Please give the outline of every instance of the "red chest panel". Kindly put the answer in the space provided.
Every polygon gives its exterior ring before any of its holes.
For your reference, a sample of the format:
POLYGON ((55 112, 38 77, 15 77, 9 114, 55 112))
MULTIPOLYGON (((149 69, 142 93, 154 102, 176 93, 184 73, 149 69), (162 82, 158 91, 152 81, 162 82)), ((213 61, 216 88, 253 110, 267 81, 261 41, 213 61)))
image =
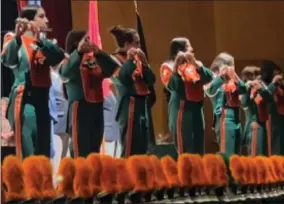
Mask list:
POLYGON ((185 82, 185 90, 186 98, 187 100, 195 102, 199 102, 203 100, 204 98, 203 83, 199 83, 185 82))
POLYGON ((144 80, 139 78, 137 79, 136 77, 136 80, 134 82, 134 86, 136 90, 136 94, 141 96, 145 96, 149 94, 150 94, 150 92, 148 88, 148 86, 144 80))
POLYGON ((80 67, 82 82, 82 84, 84 92, 84 97, 86 101, 94 103, 99 102, 103 102, 103 90, 102 86, 103 76, 102 69, 96 64, 91 68, 85 65, 84 63, 90 61, 88 60, 93 60, 95 63, 95 58, 88 56, 84 56, 84 57, 81 68, 80 67))
POLYGON ((239 94, 234 93, 230 92, 225 92, 226 96, 227 103, 229 107, 235 108, 239 107, 240 104, 239 99, 239 94))
POLYGON ((50 74, 50 66, 46 64, 46 58, 40 50, 35 51, 32 47, 32 45, 35 44, 36 40, 34 37, 24 36, 22 36, 22 42, 27 54, 30 66, 30 75, 32 86, 46 88, 50 87, 51 83, 50 74))

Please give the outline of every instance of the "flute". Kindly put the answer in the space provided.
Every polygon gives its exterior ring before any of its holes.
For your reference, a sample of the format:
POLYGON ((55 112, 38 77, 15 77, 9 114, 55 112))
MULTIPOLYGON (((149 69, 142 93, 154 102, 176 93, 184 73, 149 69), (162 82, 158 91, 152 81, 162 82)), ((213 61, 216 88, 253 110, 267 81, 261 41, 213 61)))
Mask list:
MULTIPOLYGON (((17 18, 15 21, 16 25, 17 23, 21 23, 26 24, 26 26, 30 25, 32 27, 33 26, 32 23, 28 22, 30 21, 24 21, 20 19, 22 18, 17 18)), ((40 32, 52 32, 52 28, 39 28, 41 29, 40 32)))

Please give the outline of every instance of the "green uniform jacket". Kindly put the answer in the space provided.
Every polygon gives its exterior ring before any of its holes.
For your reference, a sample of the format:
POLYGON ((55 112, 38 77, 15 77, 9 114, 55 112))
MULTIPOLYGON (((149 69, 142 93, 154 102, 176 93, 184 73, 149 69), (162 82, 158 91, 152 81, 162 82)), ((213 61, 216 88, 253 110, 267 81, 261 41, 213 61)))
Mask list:
POLYGON ((246 120, 245 124, 244 139, 244 144, 247 148, 248 154, 252 156, 261 155, 267 155, 267 133, 266 126, 268 118, 268 107, 266 103, 267 98, 266 95, 265 90, 260 90, 252 97, 251 89, 248 89, 247 93, 241 95, 241 103, 245 113, 246 120))
POLYGON ((241 125, 239 117, 239 106, 237 105, 239 101, 238 97, 240 93, 241 94, 246 93, 247 89, 245 84, 242 82, 236 83, 236 91, 233 93, 229 93, 225 92, 224 85, 224 81, 221 77, 217 76, 213 80, 206 89, 206 94, 210 97, 213 107, 214 115, 214 122, 213 127, 215 131, 217 142, 219 145, 220 152, 222 152, 229 156, 233 154, 239 154, 241 149, 241 125))
POLYGON ((149 128, 149 115, 147 99, 150 93, 150 87, 154 85, 155 81, 155 76, 149 66, 143 66, 142 71, 143 78, 137 78, 133 77, 133 74, 136 69, 136 65, 133 60, 129 60, 122 64, 122 65, 116 79, 116 86, 118 93, 118 105, 117 120, 121 128, 122 157, 127 157, 134 154, 145 154, 148 149, 148 137, 150 129, 149 128))
POLYGON ((172 136, 173 136, 176 147, 179 154, 186 153, 193 153, 204 154, 205 145, 204 132, 205 124, 204 126, 203 104, 204 94, 203 89, 203 85, 209 83, 212 79, 212 72, 208 69, 204 67, 199 68, 200 80, 198 83, 194 84, 192 83, 190 88, 187 89, 185 83, 177 72, 173 72, 170 77, 169 82, 166 88, 170 91, 169 112, 169 128, 172 136), (186 91, 195 101, 188 100, 186 91), (198 94, 198 98, 193 98, 198 94))
POLYGON ((84 55, 80 54, 75 50, 65 62, 63 62, 60 68, 60 73, 65 82, 66 89, 69 103, 69 107, 68 114, 69 112, 67 130, 72 136, 72 141, 71 152, 74 157, 81 156, 86 156, 93 152, 99 152, 103 136, 104 129, 103 106, 103 94, 102 85, 103 79, 111 76, 118 66, 108 54, 102 51, 92 56, 86 54, 84 55))
POLYGON ((10 103, 8 109, 8 118, 15 133, 16 147, 16 153, 19 158, 26 157, 33 154, 41 154, 49 157, 50 149, 50 119, 48 102, 49 98, 49 89, 51 84, 50 73, 50 66, 56 66, 64 57, 64 53, 53 41, 46 39, 36 40, 30 33, 26 33, 19 38, 16 38, 13 33, 8 33, 5 37, 3 50, 1 58, 3 64, 12 69, 14 73, 15 79, 10 95, 10 103))
POLYGON ((274 155, 284 155, 284 107, 284 99, 283 88, 276 86, 272 83, 267 87, 268 92, 267 95, 268 101, 270 98, 269 105, 270 118, 268 127, 269 127, 268 137, 272 138, 271 139, 271 154, 274 155))

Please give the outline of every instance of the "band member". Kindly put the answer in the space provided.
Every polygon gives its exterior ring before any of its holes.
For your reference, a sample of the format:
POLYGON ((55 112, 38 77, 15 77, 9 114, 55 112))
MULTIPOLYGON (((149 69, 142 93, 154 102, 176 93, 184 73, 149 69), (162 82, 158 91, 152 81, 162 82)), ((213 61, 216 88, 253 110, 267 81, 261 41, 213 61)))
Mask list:
POLYGON ((226 53, 221 53, 216 57, 211 66, 211 69, 214 73, 214 78, 210 84, 205 87, 205 92, 211 99, 213 105, 214 115, 214 122, 213 127, 215 131, 217 142, 219 146, 220 151, 228 156, 229 156, 235 153, 237 154, 240 153, 241 147, 241 125, 239 115, 240 106, 239 99, 239 94, 243 94, 246 93, 246 86, 239 78, 235 72, 234 65, 234 58, 230 54, 226 53))
POLYGON ((95 44, 91 42, 89 38, 84 31, 70 31, 66 39, 66 52, 70 55, 69 59, 65 60, 60 67, 60 73, 65 83, 68 97, 69 105, 68 131, 71 136, 72 134, 72 141, 73 145, 70 149, 74 157, 82 156, 86 156, 90 153, 95 152, 100 152, 100 147, 103 137, 104 128, 103 107, 103 94, 102 85, 103 79, 111 76, 118 66, 108 54, 100 50, 95 44))
POLYGON ((268 107, 265 101, 265 97, 263 98, 261 93, 262 89, 260 89, 261 85, 260 76, 260 67, 249 66, 242 69, 242 79, 245 84, 246 82, 247 89, 248 89, 246 93, 241 95, 241 103, 244 110, 246 119, 245 126, 244 139, 245 145, 248 150, 248 154, 252 156, 261 155, 265 155, 267 154, 266 125, 268 118, 268 107))
POLYGON ((268 123, 268 140, 270 139, 272 141, 268 141, 268 154, 277 155, 284 155, 284 141, 283 137, 284 127, 284 88, 283 72, 280 67, 277 66, 274 62, 270 61, 266 61, 262 63, 261 72, 262 79, 268 87, 264 86, 261 88, 269 90, 271 101, 269 104, 269 108, 270 116, 268 123))
MULTIPOLYGON (((171 41, 170 46, 169 60, 165 61, 161 66, 160 71, 160 75, 163 85, 164 85, 163 90, 167 103, 168 104, 169 104, 170 98, 170 92, 167 88, 168 83, 173 70, 174 61, 178 53, 178 52, 182 51, 183 52, 187 52, 190 47, 187 45, 190 45, 189 41, 187 38, 179 37, 177 38, 175 38, 171 41)), ((166 138, 171 137, 169 132, 168 134, 167 132, 166 138)))
POLYGON ((2 63, 14 70, 15 80, 11 91, 8 112, 8 118, 15 133, 16 149, 16 153, 19 158, 26 157, 33 154, 44 155, 50 157, 50 118, 48 102, 49 100, 49 89, 51 84, 50 75, 50 66, 54 66, 64 59, 64 52, 57 46, 56 42, 46 39, 45 36, 48 29, 48 21, 44 9, 40 7, 25 7, 22 11, 16 25, 15 33, 9 33, 5 35, 2 56, 2 63))
POLYGON ((184 39, 186 44, 187 52, 179 52, 175 59, 172 72, 168 72, 170 76, 167 80, 167 75, 162 74, 162 80, 170 92, 171 96, 169 104, 169 126, 171 133, 174 137, 174 141, 179 154, 186 153, 193 153, 204 154, 205 149, 204 130, 203 102, 204 98, 203 85, 210 82, 212 78, 212 74, 210 70, 204 67, 202 63, 196 60, 193 53, 193 49, 188 39, 184 39))
POLYGON ((149 118, 150 116, 148 111, 147 98, 150 94, 150 87, 154 85, 155 81, 155 76, 150 67, 146 59, 145 55, 140 48, 140 39, 136 29, 124 28, 120 26, 114 26, 110 32, 115 38, 118 49, 115 55, 115 57, 121 66, 119 70, 113 78, 114 83, 118 92, 118 108, 117 119, 121 129, 122 156, 127 157, 134 154, 145 154, 148 149, 148 142, 149 140, 147 136, 149 131, 149 118))

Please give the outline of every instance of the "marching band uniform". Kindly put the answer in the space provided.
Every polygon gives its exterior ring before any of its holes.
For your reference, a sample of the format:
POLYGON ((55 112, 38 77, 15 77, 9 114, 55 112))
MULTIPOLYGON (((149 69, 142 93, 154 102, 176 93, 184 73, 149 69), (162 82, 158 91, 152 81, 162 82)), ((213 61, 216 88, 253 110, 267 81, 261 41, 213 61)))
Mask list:
POLYGON ((64 52, 59 48, 55 42, 44 38, 37 39, 29 32, 27 32, 19 38, 15 37, 13 33, 9 33, 5 35, 2 56, 2 63, 14 70, 15 80, 10 95, 10 102, 8 112, 8 118, 15 132, 16 150, 17 156, 20 158, 35 154, 50 156, 50 116, 48 103, 49 99, 49 89, 51 84, 50 75, 50 66, 54 66, 64 59, 64 52))
POLYGON ((148 151, 149 131, 149 114, 148 109, 147 98, 150 93, 149 87, 153 86, 155 82, 155 76, 150 67, 149 66, 141 65, 141 72, 137 72, 138 63, 133 60, 126 60, 126 55, 116 54, 117 61, 119 61, 121 65, 119 70, 112 79, 115 85, 117 90, 118 110, 116 118, 121 128, 122 157, 127 157, 134 154, 144 154, 148 151), (145 134, 147 136, 145 139, 145 134))
POLYGON ((267 88, 271 95, 273 100, 269 105, 270 116, 271 116, 270 126, 271 141, 271 145, 272 155, 284 155, 284 140, 283 136, 284 130, 284 90, 283 85, 276 85, 272 82, 267 88))
POLYGON ((110 77, 118 66, 107 53, 100 51, 92 56, 86 54, 82 55, 76 50, 71 53, 71 54, 68 60, 67 60, 61 65, 60 72, 61 76, 66 80, 66 88, 69 102, 68 121, 68 132, 72 135, 73 151, 75 157, 80 156, 86 156, 92 152, 99 152, 101 143, 103 138, 104 127, 103 110, 103 97, 102 82, 104 78, 110 77))
POLYGON ((180 66, 177 71, 173 71, 173 64, 169 63, 164 63, 161 68, 161 75, 163 84, 170 92, 171 97, 169 104, 169 128, 171 133, 174 137, 174 139, 179 155, 186 152, 191 153, 197 153, 204 154, 204 141, 204 127, 203 104, 204 96, 203 85, 210 82, 212 78, 212 73, 209 69, 205 68, 201 62, 197 63, 198 68, 186 65, 187 67, 180 66))
POLYGON ((216 136, 220 151, 224 153, 228 156, 240 152, 241 134, 241 125, 239 115, 239 95, 247 92, 246 85, 242 81, 236 82, 232 81, 228 82, 222 77, 216 76, 210 84, 206 88, 205 93, 209 96, 211 100, 213 105, 214 115, 214 122, 213 127, 215 131, 216 136))
MULTIPOLYGON (((257 90, 253 87, 249 87, 246 93, 241 95, 241 103, 244 110, 246 119, 245 126, 244 136, 245 140, 245 144, 248 148, 248 154, 252 156, 261 155, 267 155, 267 143, 266 136, 267 132, 266 127, 266 123, 268 119, 268 107, 265 100, 265 97, 262 97, 264 90, 257 90)), ((256 72, 259 71, 254 67, 248 67, 243 70, 243 75, 246 76, 250 75, 257 76, 256 72)), ((257 78, 251 80, 247 82, 251 82, 257 78)))

